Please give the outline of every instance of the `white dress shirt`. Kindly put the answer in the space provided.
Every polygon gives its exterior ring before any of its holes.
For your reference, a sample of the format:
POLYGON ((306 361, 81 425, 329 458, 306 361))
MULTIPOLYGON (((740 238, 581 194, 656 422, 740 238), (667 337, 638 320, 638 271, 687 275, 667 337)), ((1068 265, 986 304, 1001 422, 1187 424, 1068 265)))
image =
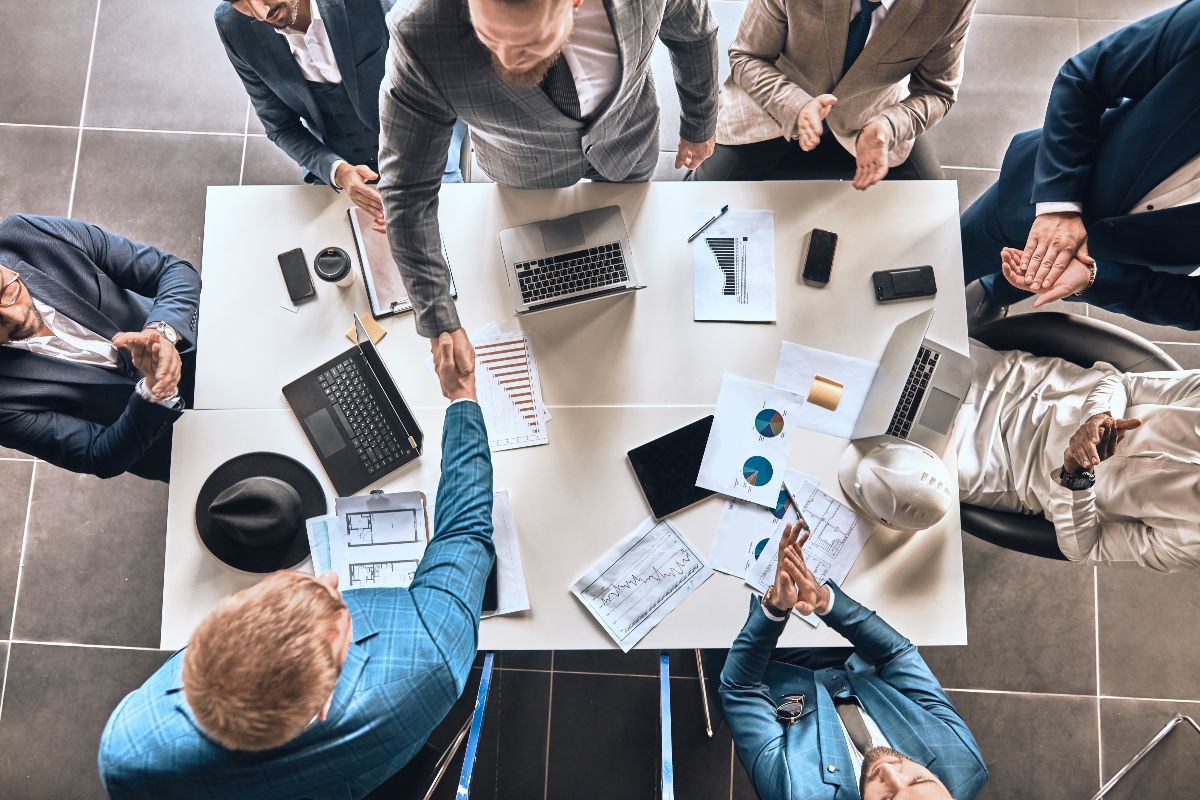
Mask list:
MULTIPOLYGON (((34 306, 41 315, 45 324, 52 332, 50 336, 31 337, 25 340, 4 342, 2 346, 26 350, 35 354, 80 364, 115 370, 119 365, 117 349, 110 341, 93 332, 49 306, 34 298, 34 306)), ((143 400, 175 408, 179 401, 177 390, 164 399, 157 398, 148 390, 144 377, 135 385, 135 390, 143 400)))
POLYGON ((571 70, 580 104, 582 118, 587 119, 603 104, 616 89, 619 77, 619 58, 615 38, 608 15, 601 0, 584 0, 575 10, 574 29, 569 40, 563 47, 562 54, 571 70))
POLYGON ((996 352, 972 340, 970 352, 975 368, 973 384, 955 427, 961 502, 1008 511, 1042 514, 1055 525, 1059 547, 1070 560, 1086 563, 1135 563, 1163 573, 1200 565, 1200 409, 1200 370, 1124 375, 1103 362, 1087 370, 1057 358, 1036 357, 1020 352, 996 352), (1119 417, 1142 419, 1142 427, 1129 431, 1114 456, 1095 467, 1096 483, 1094 489, 1074 492, 1060 485, 1057 479, 1068 441, 1082 423, 1103 410, 1119 417))

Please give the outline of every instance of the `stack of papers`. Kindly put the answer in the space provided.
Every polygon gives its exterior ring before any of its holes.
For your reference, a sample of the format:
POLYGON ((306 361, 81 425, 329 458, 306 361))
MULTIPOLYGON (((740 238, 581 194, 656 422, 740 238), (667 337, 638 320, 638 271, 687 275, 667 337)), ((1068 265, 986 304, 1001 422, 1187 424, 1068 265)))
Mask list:
POLYGON ((788 468, 774 509, 768 509, 755 504, 735 499, 727 499, 708 562, 714 569, 745 580, 758 557, 762 554, 781 521, 785 524, 799 519, 797 510, 791 498, 792 494, 803 488, 806 482, 819 486, 819 478, 788 468))
POLYGON ((402 588, 410 585, 427 545, 428 527, 423 493, 407 492, 336 498, 335 514, 308 519, 307 527, 315 574, 331 570, 338 574, 340 587, 345 591, 363 588, 402 588))
POLYGON ((519 331, 504 334, 494 321, 471 336, 476 352, 476 378, 478 399, 485 418, 491 451, 498 451, 549 443, 546 424, 551 418, 542 395, 540 376, 529 336, 519 331))

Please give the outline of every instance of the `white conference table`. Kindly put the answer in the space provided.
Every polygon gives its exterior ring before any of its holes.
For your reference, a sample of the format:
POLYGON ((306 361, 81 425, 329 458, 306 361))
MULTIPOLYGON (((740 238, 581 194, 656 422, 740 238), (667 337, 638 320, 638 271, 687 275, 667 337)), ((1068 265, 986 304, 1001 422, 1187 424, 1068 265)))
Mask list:
MULTIPOLYGON (((510 491, 532 609, 481 623, 482 649, 589 649, 615 646, 567 587, 650 513, 625 456, 627 450, 712 412, 724 371, 771 383, 781 342, 787 340, 878 361, 895 324, 933 305, 936 311, 929 335, 943 345, 967 352, 956 185, 952 182, 890 182, 862 194, 839 182, 586 184, 558 191, 519 191, 486 184, 443 186, 439 216, 459 291, 458 310, 468 331, 492 320, 531 334, 550 410, 549 445, 494 454, 495 486, 510 491), (495 233, 501 228, 609 204, 622 206, 638 272, 647 288, 631 295, 514 319, 495 233), (739 209, 774 209, 778 323, 772 324, 693 322, 691 258, 687 243, 696 209, 715 209, 726 202, 739 209), (873 270, 926 264, 935 267, 938 297, 881 306, 873 298, 869 276, 873 270), (840 237, 832 281, 820 290, 799 280, 803 237, 813 226, 834 230, 840 237)), ((362 283, 345 290, 316 281, 319 299, 290 311, 275 255, 300 246, 308 258, 332 244, 355 254, 346 212, 348 201, 322 187, 209 187, 195 408, 175 425, 163 599, 162 648, 180 648, 201 619, 220 599, 258 580, 220 564, 200 545, 194 526, 194 499, 208 474, 230 457, 259 449, 286 453, 309 465, 333 499, 334 493, 279 388, 346 348, 350 313, 368 309, 362 283)), ((966 630, 958 505, 936 527, 911 536, 878 527, 843 586, 919 645, 965 644, 966 630)), ((423 457, 369 488, 436 491, 443 408, 426 340, 416 335, 410 314, 383 322, 389 333, 378 348, 427 435, 423 457)), ((637 645, 647 649, 729 646, 745 619, 750 594, 739 579, 717 573, 637 645)), ((789 466, 820 476, 822 489, 842 499, 836 470, 847 441, 801 430, 789 466)), ((715 496, 671 518, 703 554, 710 551, 723 503, 715 496)), ((844 646, 836 633, 795 621, 780 640, 784 645, 844 646)))

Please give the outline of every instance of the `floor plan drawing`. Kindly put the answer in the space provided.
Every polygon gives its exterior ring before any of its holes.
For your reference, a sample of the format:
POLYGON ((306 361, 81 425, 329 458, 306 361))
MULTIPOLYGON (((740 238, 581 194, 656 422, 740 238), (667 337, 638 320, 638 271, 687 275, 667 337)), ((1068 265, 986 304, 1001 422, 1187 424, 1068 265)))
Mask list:
POLYGON ((345 515, 345 523, 350 547, 355 547, 388 544, 404 544, 417 542, 419 537, 418 511, 414 509, 402 509, 383 511, 352 512, 345 515))

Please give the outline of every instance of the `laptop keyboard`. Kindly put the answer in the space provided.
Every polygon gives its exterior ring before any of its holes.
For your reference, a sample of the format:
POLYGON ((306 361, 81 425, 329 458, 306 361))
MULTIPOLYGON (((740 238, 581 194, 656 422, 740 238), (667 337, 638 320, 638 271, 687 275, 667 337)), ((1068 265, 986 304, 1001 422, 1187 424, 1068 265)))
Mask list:
POLYGON ((561 296, 621 284, 629 279, 620 242, 613 243, 545 258, 517 263, 513 268, 519 282, 523 303, 529 304, 561 296))
POLYGON ((906 440, 941 354, 922 345, 914 363, 886 434, 906 440))
POLYGON ((362 376, 354 358, 347 358, 317 376, 319 384, 333 410, 351 436, 351 445, 355 448, 368 474, 374 474, 383 470, 403 455, 404 453, 362 376))

